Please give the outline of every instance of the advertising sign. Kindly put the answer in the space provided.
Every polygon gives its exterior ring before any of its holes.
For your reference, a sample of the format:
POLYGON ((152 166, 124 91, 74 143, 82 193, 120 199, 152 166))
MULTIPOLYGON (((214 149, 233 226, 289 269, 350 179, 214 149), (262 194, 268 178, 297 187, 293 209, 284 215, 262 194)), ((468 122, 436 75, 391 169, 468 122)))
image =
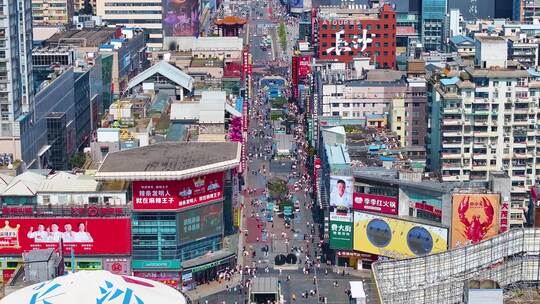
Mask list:
POLYGON ((500 222, 499 233, 502 233, 508 230, 509 224, 509 216, 508 218, 509 212, 509 201, 510 201, 509 197, 503 197, 503 199, 501 205, 500 218, 500 222))
POLYGON ((167 285, 173 288, 177 289, 179 288, 180 278, 180 273, 178 272, 134 272, 133 275, 137 277, 148 279, 162 283, 167 285))
POLYGON ((133 182, 133 210, 175 210, 193 206, 204 203, 223 199, 223 190, 224 172, 218 172, 185 180, 177 181, 139 181, 133 182))
POLYGON ((358 211, 354 211, 354 250, 360 251, 393 258, 406 258, 447 251, 448 246, 448 229, 446 228, 412 222, 379 215, 370 214, 358 211))
POLYGON ((454 194, 452 197, 452 226, 451 247, 453 248, 465 246, 469 244, 475 244, 479 242, 490 238, 498 234, 499 228, 500 198, 500 194, 454 194))
POLYGON ((344 214, 334 212, 330 214, 330 247, 333 249, 352 249, 353 232, 352 229, 352 214, 348 213, 344 214))
POLYGON ((396 198, 378 195, 367 194, 363 193, 358 193, 354 192, 353 195, 353 207, 355 210, 359 210, 375 212, 394 215, 398 214, 398 199, 396 198))
POLYGON ((115 274, 120 275, 131 275, 131 259, 129 258, 107 258, 103 259, 103 269, 115 274))
POLYGON ((311 61, 309 56, 300 56, 298 60, 298 75, 299 77, 304 78, 310 75, 311 73, 311 61))
POLYGON ((17 255, 35 249, 57 248, 62 240, 64 254, 70 254, 72 247, 76 255, 113 254, 131 254, 131 218, 124 217, 122 218, 3 218, 0 225, 0 254, 11 255, 17 255))
POLYGON ((339 210, 347 210, 352 207, 353 185, 353 177, 349 176, 330 176, 330 206, 336 207, 339 210))
POLYGON ((184 243, 196 240, 203 237, 212 235, 221 234, 223 230, 223 211, 222 202, 197 208, 182 212, 179 215, 179 239, 180 243, 184 243))
POLYGON ((303 0, 289 0, 289 4, 290 8, 303 8, 303 0))
POLYGON ((165 37, 192 36, 198 36, 199 24, 198 0, 163 0, 163 29, 165 37))

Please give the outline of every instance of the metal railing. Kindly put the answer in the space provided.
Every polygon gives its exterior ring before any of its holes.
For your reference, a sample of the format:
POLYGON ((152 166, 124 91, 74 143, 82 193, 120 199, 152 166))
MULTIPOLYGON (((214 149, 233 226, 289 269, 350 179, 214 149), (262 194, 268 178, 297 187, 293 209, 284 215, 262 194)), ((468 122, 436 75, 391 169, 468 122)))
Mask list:
POLYGON ((450 250, 442 253, 409 259, 387 261, 374 263, 372 267, 380 297, 381 303, 459 303, 463 301, 464 286, 467 281, 473 279, 489 279, 497 281, 502 287, 521 284, 525 287, 540 283, 540 229, 529 228, 527 229, 514 229, 477 244, 450 250))

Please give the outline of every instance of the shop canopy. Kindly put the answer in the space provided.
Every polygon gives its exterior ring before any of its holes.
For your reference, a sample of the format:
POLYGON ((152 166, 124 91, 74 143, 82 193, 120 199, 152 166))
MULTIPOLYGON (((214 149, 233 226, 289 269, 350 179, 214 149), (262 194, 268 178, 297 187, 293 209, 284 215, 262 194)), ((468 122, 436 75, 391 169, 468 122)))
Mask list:
POLYGON ((52 280, 29 286, 16 291, 1 300, 0 304, 44 303, 61 304, 129 303, 144 304, 156 303, 183 304, 187 303, 186 298, 178 291, 164 284, 150 280, 136 277, 117 275, 111 273, 107 271, 100 270, 98 271, 81 271, 58 277, 52 280))

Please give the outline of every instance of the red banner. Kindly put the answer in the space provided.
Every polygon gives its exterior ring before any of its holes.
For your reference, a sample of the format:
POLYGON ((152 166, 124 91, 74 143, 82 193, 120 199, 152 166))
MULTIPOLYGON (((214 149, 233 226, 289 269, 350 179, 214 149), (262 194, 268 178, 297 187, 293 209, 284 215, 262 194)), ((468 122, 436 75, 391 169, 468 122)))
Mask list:
POLYGON ((311 61, 309 56, 300 56, 298 60, 298 76, 302 78, 304 78, 308 76, 311 72, 311 61))
POLYGON ((353 208, 357 210, 371 211, 386 214, 398 214, 398 202, 397 198, 388 197, 384 196, 359 193, 354 192, 353 195, 353 208))
POLYGON ((124 217, 122 218, 2 218, 0 222, 0 254, 20 254, 35 249, 57 248, 62 240, 64 246, 63 250, 64 254, 69 255, 73 247, 75 254, 131 254, 131 218, 124 217))
POLYGON ((185 180, 177 181, 141 181, 133 182, 133 210, 176 210, 200 204, 215 201, 223 200, 223 190, 224 172, 218 172, 185 180))

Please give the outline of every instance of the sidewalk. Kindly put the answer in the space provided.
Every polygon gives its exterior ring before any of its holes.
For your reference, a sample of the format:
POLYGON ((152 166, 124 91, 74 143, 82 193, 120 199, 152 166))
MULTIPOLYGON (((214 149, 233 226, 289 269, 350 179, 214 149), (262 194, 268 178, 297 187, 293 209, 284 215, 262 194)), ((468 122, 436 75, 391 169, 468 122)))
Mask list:
POLYGON ((197 286, 196 289, 184 292, 192 301, 196 301, 200 299, 219 292, 227 290, 227 285, 232 288, 240 283, 241 275, 237 273, 233 275, 230 281, 223 281, 220 283, 217 281, 210 282, 209 284, 205 284, 197 286))

